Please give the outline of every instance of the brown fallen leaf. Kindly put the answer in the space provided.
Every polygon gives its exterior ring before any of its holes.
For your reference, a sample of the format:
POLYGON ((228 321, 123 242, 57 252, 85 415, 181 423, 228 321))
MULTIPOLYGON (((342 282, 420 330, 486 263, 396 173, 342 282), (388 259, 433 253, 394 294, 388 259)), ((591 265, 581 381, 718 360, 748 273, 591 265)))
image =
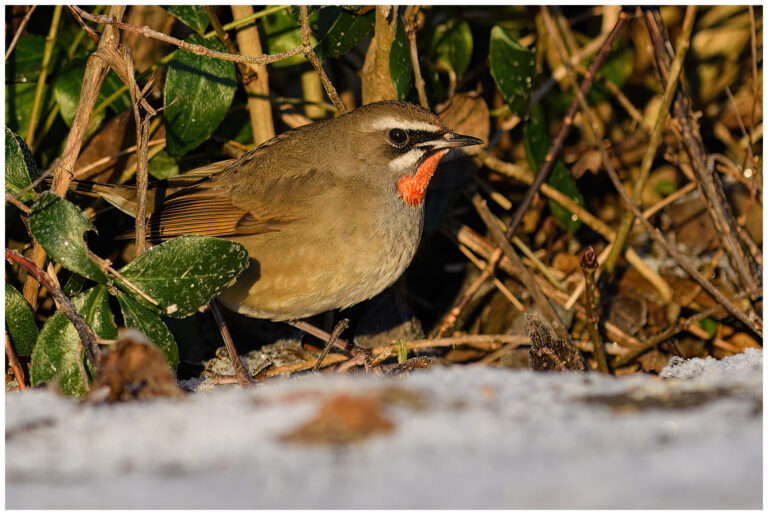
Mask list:
POLYGON ((382 398, 377 395, 359 395, 343 393, 329 398, 324 402, 319 411, 314 417, 299 427, 283 435, 280 439, 284 442, 315 445, 344 444, 359 441, 378 434, 385 434, 390 432, 395 428, 394 424, 381 414, 382 398))
POLYGON ((84 398, 84 402, 119 402, 135 400, 148 400, 160 397, 179 398, 184 394, 177 385, 175 376, 169 368, 164 354, 155 346, 147 341, 143 334, 134 329, 125 329, 120 332, 119 339, 106 355, 101 356, 96 378, 90 393, 84 398))

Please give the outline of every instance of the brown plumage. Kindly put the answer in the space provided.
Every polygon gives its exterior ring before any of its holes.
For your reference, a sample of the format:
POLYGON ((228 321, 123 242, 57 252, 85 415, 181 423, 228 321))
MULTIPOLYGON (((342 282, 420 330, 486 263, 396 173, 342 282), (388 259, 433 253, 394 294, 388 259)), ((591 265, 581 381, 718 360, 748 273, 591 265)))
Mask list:
MULTIPOLYGON (((424 190, 440 156, 450 148, 483 143, 475 138, 453 134, 432 112, 404 102, 377 102, 330 120, 322 121, 283 133, 237 159, 220 162, 168 180, 167 187, 152 189, 148 197, 149 236, 154 242, 185 234, 199 234, 223 237, 244 244, 252 259, 249 267, 233 286, 220 293, 219 300, 228 308, 253 317, 280 320, 298 319, 336 308, 345 308, 372 297, 397 280, 414 256, 422 231, 424 190)), ((130 214, 135 214, 135 189, 128 187, 80 183, 78 189, 89 189, 130 214)))

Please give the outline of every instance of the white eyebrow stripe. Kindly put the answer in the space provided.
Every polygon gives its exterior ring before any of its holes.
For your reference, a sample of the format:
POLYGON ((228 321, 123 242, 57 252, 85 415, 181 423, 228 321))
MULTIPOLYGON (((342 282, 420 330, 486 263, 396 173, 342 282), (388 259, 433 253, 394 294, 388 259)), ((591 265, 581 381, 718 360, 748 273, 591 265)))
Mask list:
POLYGON ((374 129, 380 130, 398 128, 412 130, 418 130, 434 132, 444 132, 443 128, 437 125, 426 122, 418 121, 406 121, 393 117, 379 118, 369 125, 374 129))
POLYGON ((390 161, 389 166, 393 171, 404 171, 409 170, 416 166, 416 165, 425 152, 425 150, 416 147, 390 161))

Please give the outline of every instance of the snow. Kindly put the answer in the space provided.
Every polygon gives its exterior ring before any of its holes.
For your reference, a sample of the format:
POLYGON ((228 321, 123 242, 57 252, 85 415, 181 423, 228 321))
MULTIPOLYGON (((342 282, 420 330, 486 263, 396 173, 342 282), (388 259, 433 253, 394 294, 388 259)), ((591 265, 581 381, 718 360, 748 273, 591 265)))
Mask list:
POLYGON ((762 351, 748 348, 745 353, 720 360, 673 360, 658 377, 638 375, 616 378, 591 374, 558 374, 473 366, 433 367, 396 380, 360 375, 309 375, 274 381, 246 390, 232 388, 187 395, 183 400, 111 405, 86 405, 45 390, 6 395, 6 508, 508 508, 760 508, 762 504, 762 351), (340 394, 384 398, 389 391, 402 401, 382 404, 380 415, 394 423, 394 430, 346 445, 311 445, 284 441, 280 438, 314 417, 326 400, 340 394))

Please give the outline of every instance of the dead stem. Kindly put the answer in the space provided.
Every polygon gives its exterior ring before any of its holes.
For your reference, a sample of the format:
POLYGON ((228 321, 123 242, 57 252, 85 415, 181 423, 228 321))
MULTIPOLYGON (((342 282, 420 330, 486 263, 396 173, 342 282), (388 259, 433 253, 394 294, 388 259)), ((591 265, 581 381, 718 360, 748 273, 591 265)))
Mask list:
POLYGON ((234 373, 239 385, 243 388, 247 388, 254 383, 249 372, 243 363, 237 351, 227 325, 218 307, 216 300, 214 299, 209 304, 211 311, 214 316, 231 361, 233 367, 234 373))
POLYGON ((35 5, 30 6, 20 24, 13 38, 8 46, 5 56, 6 62, 13 51, 20 37, 27 25, 32 14, 35 10, 37 6, 35 5))
POLYGON ((349 325, 349 319, 345 318, 337 323, 332 332, 325 346, 318 357, 315 366, 313 367, 313 371, 318 371, 326 357, 338 338, 339 338, 341 334, 349 325))
POLYGON ((311 45, 310 36, 311 30, 308 18, 308 6, 303 4, 300 8, 302 47, 303 52, 314 68, 318 75, 330 99, 336 108, 339 114, 345 114, 347 110, 325 72, 311 45))
POLYGON ((84 346, 87 358, 95 370, 98 366, 99 351, 97 343, 97 338, 93 331, 85 321, 68 298, 50 276, 31 261, 15 251, 5 248, 5 255, 6 259, 19 265, 23 268, 49 291, 55 302, 58 309, 72 324, 76 330, 80 339, 84 346))
MULTIPOLYGON (((54 172, 52 192, 63 197, 66 193, 73 178, 72 171, 80 151, 92 111, 108 69, 107 63, 100 59, 92 57, 88 59, 84 76, 76 113, 66 140, 63 151, 54 172)), ((99 41, 99 50, 114 51, 119 43, 119 33, 115 27, 107 26, 104 31, 99 41)), ((28 275, 24 287, 24 296, 34 311, 38 301, 37 295, 39 284, 32 275, 28 275)), ((31 256, 31 260, 38 268, 42 266, 46 257, 46 253, 36 241, 31 256)), ((114 5, 110 7, 111 19, 122 19, 126 6, 114 5)))
POLYGON ((585 296, 585 303, 587 314, 587 323, 588 329, 593 346, 593 352, 598 364, 599 371, 606 374, 610 373, 606 359, 602 339, 599 333, 599 316, 597 296, 597 288, 595 280, 595 273, 598 268, 597 259, 593 248, 590 246, 585 251, 580 261, 580 265, 585 278, 586 287, 585 296))
POLYGON ((7 329, 5 330, 5 344, 6 354, 8 358, 8 361, 20 390, 23 391, 27 389, 25 382, 25 376, 22 368, 19 362, 10 340, 7 329))

